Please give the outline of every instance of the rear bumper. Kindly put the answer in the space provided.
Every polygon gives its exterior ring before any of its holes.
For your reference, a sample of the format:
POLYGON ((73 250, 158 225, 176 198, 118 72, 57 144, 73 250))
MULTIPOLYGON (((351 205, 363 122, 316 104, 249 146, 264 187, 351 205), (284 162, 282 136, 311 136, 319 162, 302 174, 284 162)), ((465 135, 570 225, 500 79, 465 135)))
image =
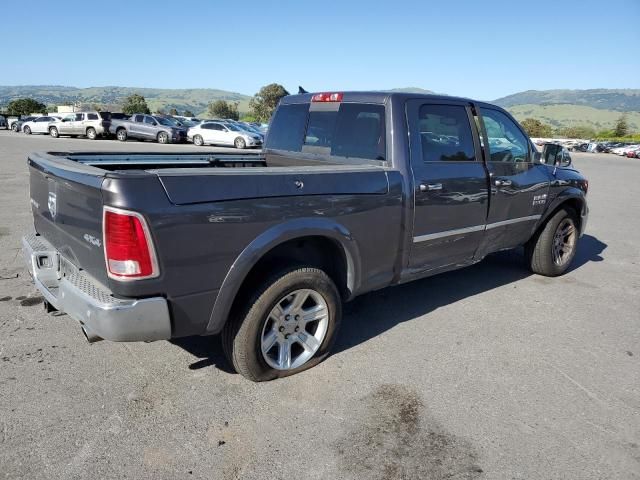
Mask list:
POLYGON ((66 313, 80 323, 87 334, 113 341, 125 342, 132 341, 151 341, 171 338, 171 324, 169 311, 166 299, 162 297, 156 297, 140 299, 123 299, 114 297, 107 289, 81 271, 70 267, 69 262, 64 259, 54 247, 41 236, 32 234, 23 237, 23 250, 29 271, 38 289, 49 303, 58 310, 66 313))

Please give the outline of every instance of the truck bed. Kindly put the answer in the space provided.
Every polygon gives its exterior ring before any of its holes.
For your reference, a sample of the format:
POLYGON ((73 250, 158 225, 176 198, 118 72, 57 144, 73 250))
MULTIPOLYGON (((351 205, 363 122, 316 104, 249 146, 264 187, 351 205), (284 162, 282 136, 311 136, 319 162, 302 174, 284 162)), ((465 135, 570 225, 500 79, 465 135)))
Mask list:
MULTIPOLYGON (((371 224, 380 225, 380 243, 386 237, 382 232, 397 231, 400 212, 401 192, 398 173, 380 165, 340 164, 270 166, 261 154, 125 153, 52 152, 29 155, 31 201, 36 232, 52 244, 65 259, 117 296, 124 297, 161 295, 173 298, 206 289, 209 293, 219 288, 236 256, 264 231, 288 221, 310 219, 326 222, 339 217, 359 235, 366 236, 371 224), (161 266, 162 277, 138 282, 118 282, 108 278, 105 265, 102 218, 104 205, 137 212, 147 219, 161 266), (390 188, 390 174, 395 188, 390 188)), ((380 271, 388 272, 398 249, 394 241, 380 271)))

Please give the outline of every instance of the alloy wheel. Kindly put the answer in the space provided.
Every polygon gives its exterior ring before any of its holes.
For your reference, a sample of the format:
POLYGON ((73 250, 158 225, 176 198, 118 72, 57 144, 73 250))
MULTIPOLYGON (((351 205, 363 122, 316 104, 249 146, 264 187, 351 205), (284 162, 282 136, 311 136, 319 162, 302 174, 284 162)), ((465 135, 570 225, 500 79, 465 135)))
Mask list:
POLYGON ((558 226, 554 235, 552 246, 552 254, 554 263, 560 266, 565 264, 572 256, 575 247, 577 234, 575 225, 571 218, 565 218, 558 226))
POLYGON ((272 309, 267 318, 263 327, 260 341, 263 358, 270 367, 279 370, 290 370, 300 367, 314 356, 324 341, 329 323, 329 312, 327 303, 320 293, 310 289, 301 289, 292 292, 279 300, 272 309))

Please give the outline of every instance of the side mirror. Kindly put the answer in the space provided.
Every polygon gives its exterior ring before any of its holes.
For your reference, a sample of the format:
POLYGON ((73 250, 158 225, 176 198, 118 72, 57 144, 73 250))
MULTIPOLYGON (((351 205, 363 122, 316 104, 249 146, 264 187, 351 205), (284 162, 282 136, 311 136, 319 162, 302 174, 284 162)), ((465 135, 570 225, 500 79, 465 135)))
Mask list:
POLYGON ((543 150, 541 157, 541 162, 548 165, 553 165, 557 166, 561 164, 560 163, 563 147, 557 144, 548 143, 544 145, 543 150))
POLYGON ((559 165, 559 166, 566 167, 570 166, 572 163, 572 159, 568 151, 564 149, 563 149, 560 160, 559 165))

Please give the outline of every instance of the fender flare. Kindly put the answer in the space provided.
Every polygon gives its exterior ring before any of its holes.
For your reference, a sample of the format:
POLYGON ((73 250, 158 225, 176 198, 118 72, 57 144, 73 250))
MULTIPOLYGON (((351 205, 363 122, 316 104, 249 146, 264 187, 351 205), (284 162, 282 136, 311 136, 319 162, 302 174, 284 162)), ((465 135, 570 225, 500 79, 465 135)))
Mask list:
POLYGON ((324 218, 300 218, 276 225, 262 233, 247 246, 234 261, 220 288, 214 304, 206 330, 206 334, 215 334, 220 332, 226 322, 235 298, 248 274, 261 258, 274 248, 281 244, 294 239, 312 236, 325 237, 337 243, 344 253, 347 265, 347 286, 350 293, 356 292, 360 284, 360 257, 358 247, 350 231, 340 224, 332 220, 324 218))
POLYGON ((568 187, 555 196, 551 202, 547 206, 537 226, 543 225, 554 212, 563 204, 571 200, 578 200, 581 206, 581 210, 577 212, 581 219, 587 214, 587 205, 585 196, 583 191, 576 187, 568 187))

